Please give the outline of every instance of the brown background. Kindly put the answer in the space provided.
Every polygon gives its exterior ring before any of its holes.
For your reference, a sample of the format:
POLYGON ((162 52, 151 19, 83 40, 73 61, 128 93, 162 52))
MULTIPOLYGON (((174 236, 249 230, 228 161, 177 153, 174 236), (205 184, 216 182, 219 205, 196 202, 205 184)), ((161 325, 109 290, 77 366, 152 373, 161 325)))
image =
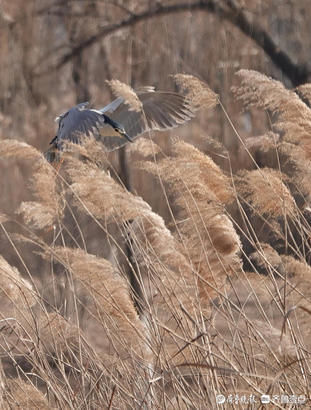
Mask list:
MULTIPOLYGON (((231 120, 243 138, 263 134, 270 126, 270 120, 267 114, 255 111, 243 113, 231 94, 230 87, 236 83, 235 72, 241 68, 255 69, 282 81, 289 87, 299 84, 300 78, 294 76, 289 79, 283 64, 274 64, 268 55, 253 37, 255 29, 259 27, 298 68, 305 68, 310 60, 311 41, 308 16, 311 12, 310 1, 281 0, 221 1, 209 2, 220 7, 211 12, 207 9, 193 8, 170 14, 162 12, 164 7, 192 4, 197 2, 165 1, 68 1, 28 0, 27 4, 21 0, 9 1, 5 0, 1 2, 0 17, 0 139, 11 138, 27 142, 44 152, 56 130, 55 117, 76 103, 89 100, 96 106, 104 106, 112 97, 105 81, 114 77, 133 86, 154 85, 160 89, 174 89, 174 82, 168 75, 180 72, 191 73, 208 83, 213 90, 217 92, 231 120), (237 17, 241 12, 254 29, 247 35, 241 31, 237 17), (149 14, 152 10, 156 10, 154 18, 142 19, 136 25, 135 15, 149 14), (115 28, 107 35, 97 35, 106 27, 115 28), (120 26, 130 18, 134 22, 124 28, 120 26), (92 37, 96 38, 89 47, 85 46, 92 37), (229 19, 224 18, 224 11, 228 13, 229 19)), ((230 154, 230 165, 234 171, 253 166, 239 142, 223 112, 219 107, 211 112, 202 111, 195 120, 173 132, 171 136, 184 138, 212 156, 224 169, 229 170, 229 162, 217 153, 216 149, 207 137, 224 144, 230 154)), ((12 216, 20 202, 32 198, 28 188, 29 164, 12 159, 0 160, 0 210, 12 216)), ((159 184, 155 179, 134 167, 133 158, 128 162, 128 153, 116 153, 115 162, 125 161, 127 175, 120 175, 128 181, 130 188, 149 202, 155 211, 168 218, 167 210, 159 184)), ((95 227, 84 224, 89 227, 84 232, 90 253, 105 254, 101 238, 95 227)), ((9 262, 23 271, 22 265, 6 235, 1 231, 0 252, 9 262)), ((43 275, 42 261, 31 253, 24 252, 26 262, 34 274, 43 275)), ((172 141, 167 132, 154 136, 165 150, 169 151, 172 141)), ((12 231, 20 229, 12 222, 12 231)))

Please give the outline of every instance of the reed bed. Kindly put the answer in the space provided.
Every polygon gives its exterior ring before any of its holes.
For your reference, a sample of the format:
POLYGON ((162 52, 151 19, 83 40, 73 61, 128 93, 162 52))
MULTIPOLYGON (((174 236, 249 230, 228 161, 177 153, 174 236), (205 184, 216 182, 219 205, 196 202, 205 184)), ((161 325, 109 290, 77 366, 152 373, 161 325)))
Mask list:
MULTIPOLYGON (((311 312, 310 221, 310 149, 311 109, 297 94, 310 98, 310 84, 300 88, 299 93, 287 89, 280 83, 254 71, 241 70, 238 74, 240 84, 232 90, 245 109, 264 109, 273 117, 271 128, 264 136, 254 136, 246 140, 232 128, 233 138, 238 138, 253 162, 253 168, 227 173, 210 157, 185 141, 177 140, 166 155, 151 138, 140 139, 129 148, 129 155, 140 159, 130 165, 153 177, 167 202, 171 219, 166 223, 144 199, 126 189, 117 177, 109 158, 98 142, 88 142, 82 147, 70 147, 64 155, 60 170, 52 167, 39 152, 27 144, 12 140, 1 141, 0 157, 24 161, 33 174, 28 184, 32 198, 21 203, 14 218, 0 213, 0 226, 23 268, 19 271, 6 260, 4 255, 0 256, 0 347, 1 351, 0 400, 2 409, 103 409, 163 409, 260 408, 262 395, 269 395, 273 408, 296 408, 301 404, 310 405, 310 316, 311 312), (96 226, 102 254, 93 254, 86 231, 88 223, 96 226), (274 164, 256 164, 254 152, 273 153, 274 164), (24 251, 39 261, 35 270, 29 269, 24 251)), ((190 104, 212 110, 220 102, 218 96, 205 84, 191 76, 177 74, 176 83, 187 93, 190 104)), ((135 110, 139 110, 134 91, 117 82, 110 82, 114 91, 122 95, 135 110)))

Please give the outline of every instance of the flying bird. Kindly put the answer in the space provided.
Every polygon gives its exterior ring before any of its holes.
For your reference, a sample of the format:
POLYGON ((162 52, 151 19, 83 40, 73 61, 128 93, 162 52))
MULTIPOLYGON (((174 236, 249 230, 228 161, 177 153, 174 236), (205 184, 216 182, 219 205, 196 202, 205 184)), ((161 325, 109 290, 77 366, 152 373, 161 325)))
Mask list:
POLYGON ((139 107, 134 107, 128 102, 126 98, 120 96, 106 106, 100 109, 91 109, 88 102, 79 104, 57 117, 58 127, 57 133, 50 143, 50 148, 45 154, 48 161, 53 162, 59 157, 59 153, 63 150, 66 142, 81 144, 84 138, 94 138, 102 143, 107 152, 113 151, 123 146, 129 142, 133 142, 136 137, 146 132, 156 130, 165 130, 176 127, 191 119, 194 115, 194 109, 191 105, 190 101, 184 96, 175 92, 157 91, 152 87, 144 87, 136 91, 136 93, 139 103, 139 107))

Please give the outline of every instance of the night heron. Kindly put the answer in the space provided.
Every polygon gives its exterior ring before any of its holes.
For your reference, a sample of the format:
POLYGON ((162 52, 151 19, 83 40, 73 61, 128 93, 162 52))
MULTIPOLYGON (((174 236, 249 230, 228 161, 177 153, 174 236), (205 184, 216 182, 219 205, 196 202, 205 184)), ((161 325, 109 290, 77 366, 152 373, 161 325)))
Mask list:
POLYGON ((58 156, 59 151, 62 151, 66 142, 80 144, 84 137, 92 137, 102 142, 107 152, 112 151, 121 147, 129 141, 133 141, 138 136, 148 131, 157 130, 165 130, 176 127, 194 117, 194 110, 187 98, 180 94, 173 92, 157 91, 152 87, 144 87, 136 92, 140 105, 140 110, 134 109, 124 98, 119 97, 103 108, 99 109, 90 109, 88 103, 82 103, 77 105, 55 119, 59 124, 57 134, 50 143, 51 147, 46 154, 48 161, 53 162, 58 156))

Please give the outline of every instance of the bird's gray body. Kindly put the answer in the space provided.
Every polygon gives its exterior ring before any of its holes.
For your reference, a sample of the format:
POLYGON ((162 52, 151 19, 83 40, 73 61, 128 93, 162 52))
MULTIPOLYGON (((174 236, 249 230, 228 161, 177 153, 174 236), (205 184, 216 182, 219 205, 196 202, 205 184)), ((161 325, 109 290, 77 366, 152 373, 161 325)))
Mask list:
POLYGON ((133 110, 129 104, 121 97, 116 99, 106 106, 98 110, 88 108, 88 103, 81 103, 62 114, 57 118, 59 125, 58 131, 56 136, 51 142, 53 149, 62 150, 62 145, 67 141, 80 144, 82 137, 94 137, 102 142, 107 151, 112 151, 121 147, 127 143, 127 139, 131 141, 140 135, 147 131, 156 130, 163 130, 173 128, 185 122, 194 116, 194 111, 186 98, 178 93, 170 92, 154 91, 153 87, 145 87, 137 91, 137 95, 142 104, 142 109, 138 111, 133 110))
POLYGON ((79 143, 81 135, 89 136, 93 135, 97 131, 105 125, 105 121, 104 117, 94 110, 88 109, 88 103, 81 103, 62 114, 56 119, 59 121, 59 127, 58 132, 56 138, 59 142, 63 141, 67 139, 74 143, 79 143))

